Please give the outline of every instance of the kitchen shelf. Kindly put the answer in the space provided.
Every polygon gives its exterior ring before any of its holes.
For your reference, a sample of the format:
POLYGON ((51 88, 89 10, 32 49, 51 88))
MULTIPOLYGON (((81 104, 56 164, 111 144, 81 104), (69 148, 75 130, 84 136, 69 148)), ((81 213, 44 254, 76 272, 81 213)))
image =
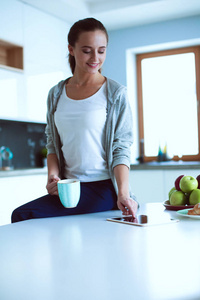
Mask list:
POLYGON ((21 71, 23 71, 23 47, 3 40, 0 40, 0 67, 3 68, 10 70, 21 71))

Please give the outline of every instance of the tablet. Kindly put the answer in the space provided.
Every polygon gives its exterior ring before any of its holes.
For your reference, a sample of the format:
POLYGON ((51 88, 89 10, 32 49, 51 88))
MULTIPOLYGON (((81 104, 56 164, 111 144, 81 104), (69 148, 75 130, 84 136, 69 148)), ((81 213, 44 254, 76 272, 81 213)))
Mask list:
POLYGON ((107 218, 107 221, 117 222, 119 223, 131 225, 140 226, 145 226, 158 225, 174 223, 180 221, 177 219, 173 219, 169 217, 164 215, 164 216, 162 215, 158 217, 155 217, 155 215, 151 216, 145 215, 139 215, 134 218, 131 216, 115 217, 111 218, 107 218))

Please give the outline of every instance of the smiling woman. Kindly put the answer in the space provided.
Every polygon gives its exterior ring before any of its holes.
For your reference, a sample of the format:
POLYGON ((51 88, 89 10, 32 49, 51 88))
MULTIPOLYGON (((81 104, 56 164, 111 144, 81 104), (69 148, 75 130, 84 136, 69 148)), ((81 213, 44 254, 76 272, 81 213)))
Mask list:
MULTIPOLYGON (((69 62, 72 73, 74 74, 75 67, 76 63, 77 63, 76 58, 73 52, 73 48, 75 51, 75 45, 77 45, 78 49, 82 49, 83 53, 87 54, 91 54, 91 51, 93 47, 97 47, 97 51, 104 56, 103 62, 104 62, 106 53, 106 49, 108 41, 108 35, 107 31, 101 22, 96 22, 96 20, 92 18, 88 18, 88 19, 81 20, 73 25, 68 35, 69 49, 69 62), (97 35, 93 34, 97 31, 98 31, 99 35, 97 35), (94 37, 96 39, 93 44, 94 37), (86 35, 87 36, 87 40, 85 40, 86 35), (87 33, 90 32, 90 35, 87 33), (91 36, 92 33, 93 36, 91 36), (79 34, 82 33, 81 35, 79 34)), ((101 72, 101 66, 97 71, 101 72)))
POLYGON ((74 48, 70 43, 68 47, 69 51, 69 60, 72 72, 75 76, 71 78, 66 86, 67 93, 68 97, 78 100, 86 98, 92 96, 102 85, 105 80, 103 76, 97 73, 101 73, 101 68, 105 60, 106 56, 106 52, 107 40, 106 36, 103 31, 99 30, 95 30, 97 31, 82 32, 74 46, 74 48), (92 85, 80 85, 76 78, 76 74, 83 75, 87 74, 98 74, 98 80, 92 85))
POLYGON ((129 189, 130 147, 132 143, 132 115, 125 87, 101 74, 101 69, 106 57, 106 49, 108 41, 108 34, 102 23, 92 18, 77 21, 72 27, 68 35, 69 62, 73 76, 63 80, 50 90, 47 102, 48 107, 46 132, 47 136, 47 147, 48 153, 47 157, 48 173, 47 190, 49 194, 17 208, 12 215, 12 223, 33 218, 40 218, 88 213, 110 210, 119 208, 125 214, 135 216, 138 205, 129 189), (76 207, 68 209, 63 206, 59 200, 57 182, 65 178, 80 180, 81 186, 80 198, 76 207))

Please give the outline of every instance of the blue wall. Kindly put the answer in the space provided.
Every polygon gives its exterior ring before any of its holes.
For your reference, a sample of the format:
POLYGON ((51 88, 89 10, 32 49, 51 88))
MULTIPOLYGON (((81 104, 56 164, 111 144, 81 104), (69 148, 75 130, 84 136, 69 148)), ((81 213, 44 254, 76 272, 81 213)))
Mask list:
POLYGON ((103 74, 121 83, 122 84, 127 85, 126 76, 126 50, 131 48, 142 47, 150 45, 187 40, 196 39, 200 38, 200 16, 191 17, 162 22, 146 25, 130 28, 118 30, 109 31, 109 43, 107 53, 107 57, 103 69, 103 74))

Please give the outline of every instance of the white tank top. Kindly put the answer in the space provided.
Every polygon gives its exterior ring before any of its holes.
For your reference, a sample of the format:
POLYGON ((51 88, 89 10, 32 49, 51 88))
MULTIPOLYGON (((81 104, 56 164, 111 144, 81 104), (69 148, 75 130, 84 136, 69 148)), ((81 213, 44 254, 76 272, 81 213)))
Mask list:
POLYGON ((55 123, 61 139, 63 153, 65 161, 65 178, 77 178, 83 182, 89 182, 110 179, 106 161, 104 144, 106 115, 107 100, 106 95, 106 81, 99 90, 92 96, 82 100, 74 100, 69 98, 66 94, 65 86, 64 88, 59 101, 55 115, 55 123))

